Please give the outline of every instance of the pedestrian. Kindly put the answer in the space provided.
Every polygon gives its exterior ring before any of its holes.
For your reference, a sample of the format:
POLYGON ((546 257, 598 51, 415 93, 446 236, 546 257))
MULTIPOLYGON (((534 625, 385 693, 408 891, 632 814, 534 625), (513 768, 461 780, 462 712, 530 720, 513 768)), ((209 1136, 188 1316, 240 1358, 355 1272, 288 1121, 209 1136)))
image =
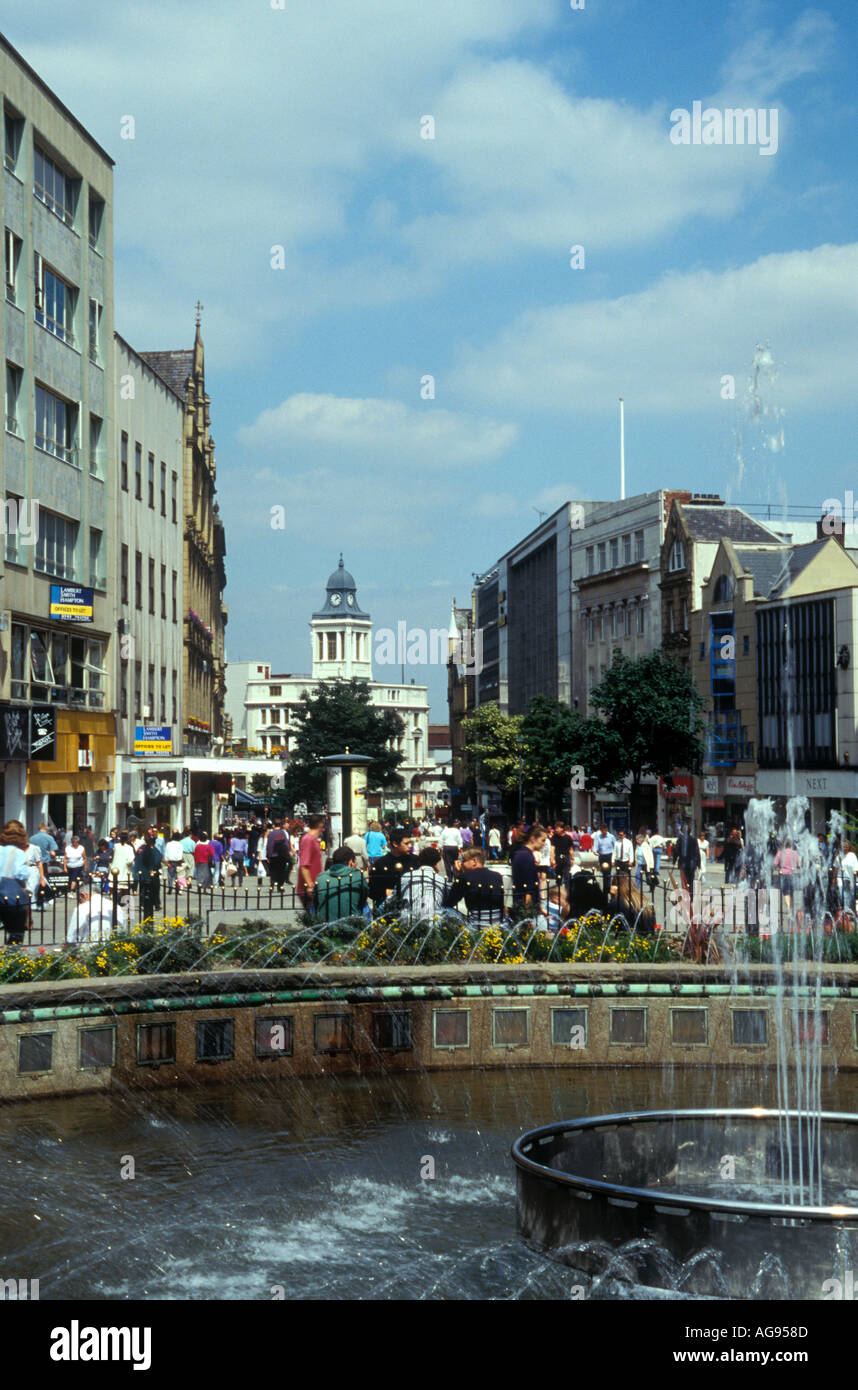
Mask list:
POLYGON ((642 891, 642 883, 645 876, 651 887, 654 874, 654 856, 653 851, 645 835, 641 832, 636 836, 635 855, 635 884, 638 891, 642 891))
POLYGON ((390 894, 398 889, 401 876, 414 866, 412 851, 413 843, 404 826, 392 827, 389 835, 391 847, 386 854, 374 860, 371 865, 369 879, 369 891, 371 900, 377 905, 383 902, 390 894))
POLYGON ((499 828, 495 825, 490 827, 488 834, 488 843, 489 853, 492 861, 496 861, 500 859, 502 844, 501 836, 499 828))
POLYGON ((162 860, 161 852, 157 847, 157 829, 153 826, 148 829, 135 858, 135 865, 139 887, 141 918, 145 919, 153 916, 155 911, 160 910, 161 903, 160 892, 160 868, 162 860))
POLYGON ((700 854, 700 864, 699 877, 701 885, 706 885, 706 872, 710 854, 710 843, 702 830, 697 841, 700 854))
POLYGON ((791 839, 787 838, 782 848, 777 851, 774 860, 774 867, 779 875, 779 889, 787 909, 791 911, 794 893, 794 877, 798 870, 799 864, 799 857, 792 844, 791 839))
POLYGON ((214 862, 214 852, 210 842, 201 835, 196 842, 193 853, 194 865, 194 878, 199 888, 209 888, 212 883, 212 870, 214 862))
POLYGON ((451 882, 455 873, 455 865, 464 843, 462 831, 459 822, 456 821, 443 830, 441 838, 441 851, 447 877, 451 882))
POLYGON ((403 872, 399 881, 399 894, 403 913, 410 919, 431 918, 438 914, 444 906, 447 883, 446 877, 438 868, 442 858, 441 852, 436 848, 428 847, 418 853, 416 866, 403 872))
POLYGON ((367 885, 363 874, 357 867, 354 853, 349 846, 343 845, 332 854, 329 866, 319 874, 313 887, 312 901, 314 917, 320 921, 332 922, 361 914, 367 901, 367 885))
POLYGON ((71 844, 67 846, 64 852, 63 867, 68 876, 69 884, 69 890, 76 889, 81 879, 85 879, 87 870, 87 856, 78 836, 74 835, 71 840, 71 844))
POLYGON ((289 874, 293 861, 289 836, 280 820, 276 819, 266 841, 265 853, 272 887, 282 891, 285 883, 289 881, 289 874))
POLYGON ((574 842, 563 821, 559 820, 555 824, 555 829, 552 842, 557 879, 562 879, 568 871, 574 851, 574 842))
POLYGON ((635 848, 625 829, 621 828, 615 841, 613 855, 613 862, 618 872, 630 874, 635 861, 635 848))
POLYGON ((244 879, 246 859, 248 854, 248 845, 245 828, 240 826, 230 840, 228 850, 231 863, 235 866, 236 873, 232 875, 235 887, 240 886, 244 879))
POLYGON ((854 913, 856 904, 856 878, 858 878, 858 859, 852 842, 844 839, 843 844, 842 864, 844 907, 854 913))
MULTIPOLYGON (((615 838, 609 831, 605 822, 600 825, 598 834, 591 841, 593 849, 597 856, 602 876, 602 884, 606 907, 610 896, 611 876, 615 844, 615 838)), ((582 851, 584 846, 582 836, 582 851)))
POLYGON ((367 848, 365 840, 363 836, 359 834, 354 834, 346 837, 343 842, 344 846, 352 850, 356 867, 365 874, 368 870, 369 862, 367 848))
POLYGON ((223 862, 226 856, 226 850, 221 835, 213 834, 208 842, 212 852, 212 882, 213 886, 218 886, 221 881, 223 862))
POLYGON ((164 861, 166 865, 168 890, 175 887, 178 873, 183 861, 183 854, 179 832, 173 832, 166 843, 164 849, 164 861))
POLYGON ((503 880, 499 872, 485 868, 485 853, 475 847, 463 850, 461 857, 461 866, 454 881, 447 890, 446 905, 453 907, 462 899, 471 925, 482 928, 502 921, 504 916, 504 891, 503 880))
POLYGON ((682 889, 690 894, 693 890, 694 878, 700 867, 701 858, 698 841, 690 824, 685 823, 681 829, 674 846, 673 857, 680 871, 682 889))
POLYGON ((49 832, 45 821, 39 823, 38 831, 30 837, 30 843, 37 845, 42 852, 42 862, 56 859, 58 848, 56 839, 49 832))
POLYGON ((307 827, 300 840, 298 859, 299 870, 298 879, 298 894, 306 911, 311 911, 313 890, 322 868, 320 841, 324 831, 324 816, 314 813, 307 818, 307 827))
POLYGON ((546 837, 545 831, 541 826, 535 825, 527 833, 523 843, 514 852, 512 858, 512 898, 513 908, 528 909, 535 915, 544 914, 540 899, 540 881, 538 863, 546 837))
POLYGON ((29 847, 29 841, 23 825, 19 820, 9 820, 0 833, 0 921, 5 931, 6 943, 19 945, 23 943, 28 918, 29 900, 27 885, 30 869, 26 861, 26 852, 29 847))

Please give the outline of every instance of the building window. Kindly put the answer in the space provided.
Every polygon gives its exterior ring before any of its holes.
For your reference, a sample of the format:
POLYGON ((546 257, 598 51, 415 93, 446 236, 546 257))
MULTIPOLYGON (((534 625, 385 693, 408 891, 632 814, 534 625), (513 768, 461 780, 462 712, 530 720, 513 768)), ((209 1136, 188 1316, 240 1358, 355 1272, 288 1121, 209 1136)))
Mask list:
POLYGON ((593 546, 588 546, 585 551, 586 559, 586 573, 588 576, 595 574, 595 554, 593 546))
POLYGON ((161 614, 163 620, 167 620, 167 595, 166 572, 166 565, 161 565, 160 570, 161 614))
POLYGON ((234 1054, 234 1019, 201 1020, 196 1023, 196 1061, 216 1062, 233 1059, 234 1054))
POLYGON ((171 504, 172 514, 171 518, 173 523, 177 523, 177 474, 172 471, 171 478, 171 504))
POLYGON ((34 195, 68 225, 72 226, 74 221, 77 181, 60 169, 38 146, 34 146, 34 195))
POLYGON ((328 1054, 350 1052, 352 1048, 352 1018, 351 1014, 333 1013, 314 1015, 314 1052, 328 1054))
POLYGON ((97 252, 100 248, 101 244, 105 205, 104 201, 92 192, 89 193, 89 203, 88 237, 90 247, 97 252))
POLYGON ((89 303, 89 315, 88 338, 89 356, 91 361, 97 364, 101 361, 100 354, 102 307, 97 300, 90 298, 89 303))
POLYGON ((680 610, 681 628, 684 632, 688 627, 688 598, 682 597, 680 604, 680 610))
POLYGON ((453 1049, 458 1048, 468 1048, 470 1041, 470 1009, 435 1009, 433 1013, 433 1046, 437 1048, 453 1049))
POLYGON ((586 1007, 580 1008, 552 1008, 551 1015, 552 1045, 567 1047, 571 1049, 586 1048, 588 1040, 588 1011, 586 1007))
POLYGON ((644 530, 639 530, 634 532, 635 554, 635 561, 640 562, 644 560, 645 551, 644 550, 644 530))
POLYGON ((675 630, 674 613, 674 608, 671 603, 667 608, 668 631, 672 634, 675 630))
POLYGON ((767 1043, 767 1010, 762 1009, 736 1008, 731 1010, 732 1046, 741 1046, 764 1047, 767 1043))
POLYGON ((18 410, 22 381, 22 369, 14 364, 7 362, 6 367, 5 390, 5 427, 6 431, 21 438, 21 431, 18 418, 18 410))
POLYGON ((282 687, 278 685, 274 686, 272 685, 269 689, 269 697, 277 697, 281 696, 282 692, 282 687))
POLYGON ((17 1070, 19 1075, 48 1072, 52 1069, 53 1032, 44 1032, 18 1036, 18 1065, 17 1070))
POLYGON ((89 470, 92 475, 98 477, 102 475, 103 470, 102 466, 103 462, 102 446, 103 420, 95 414, 90 413, 89 420, 89 470))
POLYGON ((669 558, 669 572, 673 573, 684 569, 685 565, 684 548, 682 540, 678 539, 672 545, 669 558))
POLYGON ((175 726, 178 722, 177 689, 177 677, 175 671, 172 674, 172 722, 175 726))
POLYGON ((630 564, 632 560, 632 538, 630 533, 622 536, 622 542, 623 564, 626 565, 630 564))
POLYGON ((614 1045, 646 1047, 647 1037, 647 1008, 637 1008, 617 1007, 611 1009, 610 1026, 610 1043, 614 1045))
POLYGON ((177 572, 173 570, 172 575, 172 622, 177 624, 177 572))
POLYGON ((327 633, 327 660, 336 660, 337 656, 337 633, 327 633))
POLYGON ((646 604, 642 601, 638 601, 637 608, 637 629, 638 635, 645 635, 646 629, 646 604))
POLYGON ((625 634, 626 638, 631 638, 633 631, 633 626, 634 608, 632 604, 626 604, 625 611, 625 634))
POLYGON ((36 447, 68 463, 76 463, 75 439, 78 408, 37 384, 35 388, 35 439, 36 447))
POLYGON ((102 550, 103 534, 101 530, 96 528, 90 528, 90 553, 89 557, 90 565, 90 586, 95 589, 106 589, 106 577, 102 572, 102 550))
POLYGON ((135 441, 135 498, 142 501, 142 445, 135 441))
POLYGON ((135 608, 141 612, 143 607, 142 598, 142 591, 143 585, 142 572, 142 553, 136 550, 135 555, 135 608))
POLYGON ((166 463, 161 460, 160 469, 160 512, 161 516, 166 517, 167 490, 166 489, 166 463))
POLYGON ((17 276, 23 242, 10 228, 5 227, 5 265, 6 299, 14 305, 17 301, 17 276))
POLYGON ((148 589, 149 597, 148 610, 150 615, 154 615, 156 611, 155 561, 151 556, 148 561, 148 589))
POLYGON ((671 1043, 677 1046, 708 1046, 708 1007, 678 1007, 670 1009, 671 1025, 671 1043))
POLYGON ((84 1027, 78 1030, 79 1052, 79 1068, 83 1070, 114 1066, 115 1057, 116 1028, 112 1026, 84 1027))
POLYGON ((822 1010, 818 1012, 812 1009, 799 1009, 797 1015, 793 1015, 793 1027, 796 1043, 801 1044, 812 1044, 817 1043, 824 1046, 830 1045, 830 1010, 822 1010))
POLYGON ((267 1016, 257 1018, 255 1026, 255 1055, 260 1058, 292 1056, 294 1043, 294 1023, 292 1016, 267 1016))
POLYGON ((594 637, 596 641, 601 641, 603 634, 603 615, 601 610, 595 610, 593 615, 594 633, 594 637))
POLYGON ((120 712, 122 718, 127 718, 128 712, 128 664, 127 659, 123 659, 120 668, 120 712))
POLYGON ((39 253, 34 253, 35 318, 37 323, 65 342, 73 345, 73 322, 78 290, 66 282, 45 264, 39 253))
POLYGON ((148 664, 147 697, 147 707, 148 713, 146 717, 152 719, 155 717, 155 667, 153 663, 148 664))
POLYGON ((379 1051, 405 1051, 413 1049, 413 1041, 411 1015, 409 1011, 391 1010, 372 1014, 372 1039, 374 1048, 379 1051))
POLYGON ((128 435, 124 430, 121 435, 120 460, 121 482, 122 490, 128 491, 128 435))
POLYGON ((137 1061, 139 1065, 156 1065, 175 1062, 175 1048, 176 1026, 174 1022, 165 1023, 146 1023, 137 1025, 137 1061))
POLYGON ((16 114, 9 108, 4 106, 4 157, 6 169, 13 173, 15 172, 21 148, 24 126, 24 119, 16 114))
POLYGON ((75 550, 78 532, 78 523, 51 512, 40 506, 38 532, 35 550, 34 568, 38 572, 69 580, 75 577, 75 550))
POLYGON ((148 453, 148 504, 150 508, 154 510, 155 506, 155 458, 153 453, 148 453))
POLYGON ((142 663, 135 660, 134 671, 135 682, 134 697, 135 720, 138 722, 142 719, 142 663))
POLYGON ((599 572, 605 571, 607 567, 607 547, 606 542, 600 542, 597 547, 598 557, 598 568, 599 572))
POLYGON ((523 1047, 529 1044, 529 1032, 530 1010, 525 1006, 515 1008, 497 1008, 492 1010, 492 1045, 496 1047, 523 1047))
POLYGON ((616 568, 619 564, 619 542, 618 538, 613 538, 610 542, 610 568, 616 568))

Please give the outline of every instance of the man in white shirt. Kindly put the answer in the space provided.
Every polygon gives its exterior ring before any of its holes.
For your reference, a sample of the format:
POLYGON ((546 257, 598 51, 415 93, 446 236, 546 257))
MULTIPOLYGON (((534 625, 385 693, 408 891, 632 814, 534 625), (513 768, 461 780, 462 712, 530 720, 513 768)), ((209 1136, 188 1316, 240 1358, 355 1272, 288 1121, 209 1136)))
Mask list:
POLYGON ((444 828, 440 840, 445 869, 448 879, 452 880, 455 876, 455 866, 460 852, 463 847, 463 841, 459 822, 455 823, 444 828))
MULTIPOLYGON (((67 944, 78 944, 86 942, 101 942, 109 938, 113 929, 113 919, 114 905, 110 897, 83 888, 80 892, 78 904, 70 920, 67 937, 67 944)), ((116 909, 116 929, 121 930, 127 923, 127 912, 117 904, 116 909)))
POLYGON ((614 844, 613 859, 614 864, 630 872, 634 863, 635 853, 631 839, 623 828, 618 831, 618 837, 614 844))

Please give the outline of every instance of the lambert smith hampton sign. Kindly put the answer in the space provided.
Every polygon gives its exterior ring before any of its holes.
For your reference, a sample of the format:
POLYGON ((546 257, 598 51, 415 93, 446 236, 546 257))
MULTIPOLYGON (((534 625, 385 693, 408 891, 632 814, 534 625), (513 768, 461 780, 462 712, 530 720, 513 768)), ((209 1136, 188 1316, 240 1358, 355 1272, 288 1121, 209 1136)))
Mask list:
POLYGON ((69 585, 51 585, 50 596, 50 618, 60 621, 81 622, 93 623, 93 589, 69 585))
POLYGON ((172 726, 135 726, 134 755, 139 756, 172 755, 172 726))

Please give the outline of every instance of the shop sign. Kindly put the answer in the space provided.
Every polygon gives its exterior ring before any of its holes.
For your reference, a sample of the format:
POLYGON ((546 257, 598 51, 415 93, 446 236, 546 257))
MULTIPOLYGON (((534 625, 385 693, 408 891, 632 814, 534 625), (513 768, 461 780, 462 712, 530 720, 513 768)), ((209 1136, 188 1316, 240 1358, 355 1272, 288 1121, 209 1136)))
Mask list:
POLYGON ((726 775, 726 794, 753 797, 756 793, 756 781, 754 776, 746 776, 726 775))
POLYGON ((672 787, 667 785, 665 779, 659 778, 659 792, 662 797, 671 800, 684 800, 693 798, 693 778, 689 776, 677 776, 672 777, 672 787))
POLYGON ((134 756, 143 756, 170 755, 172 751, 172 726, 135 726, 134 751, 134 756))
POLYGON ((706 797, 718 797, 719 793, 718 779, 717 775, 709 775, 703 777, 703 795, 706 797))
POLYGON ((56 621, 80 622, 93 623, 93 589, 71 585, 51 585, 49 614, 50 618, 56 621))
POLYGON ((30 761, 56 761, 56 714, 53 708, 30 708, 29 729, 30 761))
POLYGON ((144 779, 144 785, 147 800, 151 802, 177 798, 178 792, 175 776, 171 773, 149 772, 144 779))

